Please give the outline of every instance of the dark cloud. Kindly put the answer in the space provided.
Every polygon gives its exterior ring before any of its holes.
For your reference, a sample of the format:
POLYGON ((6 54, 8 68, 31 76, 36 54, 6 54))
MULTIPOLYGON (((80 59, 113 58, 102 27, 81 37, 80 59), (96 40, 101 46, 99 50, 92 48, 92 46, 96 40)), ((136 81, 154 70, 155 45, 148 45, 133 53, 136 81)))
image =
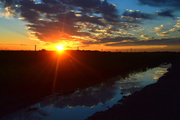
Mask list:
POLYGON ((10 6, 11 5, 16 1, 10 0, 0 0, 0 2, 3 2, 5 6, 10 6))
POLYGON ((103 16, 106 20, 111 21, 119 21, 117 20, 118 18, 118 13, 117 15, 118 12, 115 5, 111 4, 108 3, 107 0, 104 0, 102 3, 101 8, 100 6, 100 11, 102 11, 103 16))
MULTIPOLYGON (((29 0, 23 0, 19 2, 20 7, 21 6, 20 8, 24 8, 32 10, 37 11, 42 14, 42 13, 51 14, 56 14, 62 12, 63 12, 67 9, 61 2, 57 3, 58 2, 52 2, 52 0, 50 4, 49 2, 47 3, 40 3, 42 4, 38 3, 33 2, 35 1, 29 0)), ((22 9, 21 11, 23 11, 22 9)))
POLYGON ((43 3, 50 3, 54 4, 59 3, 55 0, 42 0, 43 3))
POLYGON ((4 3, 4 8, 8 7, 8 10, 14 11, 19 15, 21 15, 19 17, 27 22, 27 26, 30 31, 39 39, 43 41, 54 42, 56 42, 66 38, 72 40, 70 36, 79 36, 84 37, 88 36, 91 37, 92 31, 92 26, 102 26, 102 28, 101 29, 109 25, 120 24, 119 21, 119 17, 118 12, 115 5, 109 3, 105 0, 104 1, 98 0, 43 0, 39 2, 32 0, 1 0, 2 3, 4 3))
POLYGON ((135 19, 137 18, 140 19, 153 19, 154 17, 154 15, 146 13, 144 13, 140 11, 136 10, 137 11, 130 10, 126 10, 122 15, 127 17, 131 17, 135 19))
MULTIPOLYGON (((103 43, 103 44, 111 42, 115 44, 129 42, 133 43, 138 39, 130 36, 130 34, 125 35, 120 29, 128 30, 136 28, 141 24, 141 20, 150 19, 154 19, 155 15, 141 12, 142 11, 126 11, 122 14, 123 17, 120 16, 116 7, 114 4, 110 4, 107 0, 52 0, 43 0, 39 3, 33 0, 0 0, 4 3, 4 7, 7 7, 11 10, 16 12, 20 17, 24 19, 27 23, 28 30, 32 31, 32 32, 39 40, 49 42, 58 42, 65 39, 68 40, 76 40, 72 38, 84 37, 86 40, 83 41, 84 44, 99 44, 103 43), (101 32, 105 29, 105 33, 101 32), (99 36, 94 34, 99 33, 99 36)), ((163 11, 158 13, 158 16, 165 16, 172 17, 171 11, 163 11)))
POLYGON ((101 14, 104 16, 102 17, 109 21, 117 21, 117 20, 119 16, 118 17, 118 12, 115 5, 108 3, 107 0, 102 1, 100 0, 62 0, 63 3, 66 4, 77 6, 82 8, 83 11, 87 12, 92 14, 92 12, 95 13, 101 14))
POLYGON ((122 28, 126 30, 127 30, 133 29, 139 27, 139 24, 141 24, 141 22, 136 20, 127 18, 128 19, 124 18, 120 18, 122 19, 117 23, 119 24, 115 23, 112 23, 110 24, 114 26, 114 29, 118 29, 122 28))
POLYGON ((81 7, 86 8, 90 8, 99 7, 101 5, 101 1, 99 0, 61 0, 63 3, 72 5, 81 7))
POLYGON ((166 10, 158 11, 157 14, 151 14, 142 12, 138 10, 132 11, 134 10, 127 10, 122 14, 124 18, 135 19, 137 20, 135 21, 134 19, 134 22, 137 22, 139 18, 140 19, 145 19, 143 20, 148 19, 150 20, 155 19, 159 16, 164 17, 168 17, 175 18, 174 13, 173 15, 174 9, 168 9, 166 10))
POLYGON ((16 10, 23 19, 28 22, 27 27, 39 40, 47 42, 59 42, 62 40, 71 40, 69 41, 77 40, 73 38, 81 37, 79 40, 86 44, 98 44, 112 42, 116 42, 126 40, 130 40, 132 41, 137 39, 129 36, 130 34, 126 33, 126 34, 119 30, 122 28, 127 30, 138 27, 139 22, 135 20, 123 19, 119 19, 118 12, 115 5, 109 3, 105 0, 104 1, 96 0, 60 0, 62 1, 54 0, 43 0, 42 3, 37 3, 32 0, 22 0, 20 1, 16 0, 16 2, 13 1, 9 3, 7 7, 17 6, 19 7, 13 7, 13 10, 17 9, 16 10), (97 33, 98 33, 102 34, 98 36, 92 35, 97 33), (81 40, 83 36, 87 40, 81 40), (101 32, 106 29, 105 33, 101 32), (117 37, 119 35, 122 37, 117 37), (113 38, 112 36, 117 36, 113 38), (112 26, 109 28, 107 27, 112 26))
POLYGON ((82 22, 87 22, 97 24, 103 26, 107 25, 101 21, 100 22, 101 17, 95 17, 97 16, 91 17, 86 15, 82 15, 82 17, 79 17, 77 21, 82 22))
POLYGON ((140 3, 146 5, 154 6, 159 7, 170 7, 179 9, 180 4, 180 0, 139 0, 140 3))
POLYGON ((174 11, 172 10, 165 10, 163 11, 157 12, 157 15, 160 16, 165 17, 169 17, 174 18, 175 16, 173 14, 174 11))
POLYGON ((121 42, 109 44, 106 44, 106 46, 131 46, 146 45, 180 45, 180 38, 164 38, 162 39, 155 39, 151 40, 141 41, 127 42, 121 42))
POLYGON ((34 10, 30 9, 28 9, 25 7, 21 7, 21 11, 22 11, 20 14, 25 20, 32 23, 36 23, 38 20, 40 16, 38 12, 34 10))

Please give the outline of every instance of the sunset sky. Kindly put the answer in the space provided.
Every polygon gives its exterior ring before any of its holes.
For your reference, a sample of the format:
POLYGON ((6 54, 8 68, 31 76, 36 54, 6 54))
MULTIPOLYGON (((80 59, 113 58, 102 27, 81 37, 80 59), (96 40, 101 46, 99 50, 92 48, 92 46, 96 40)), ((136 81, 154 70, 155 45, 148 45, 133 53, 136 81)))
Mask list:
POLYGON ((67 49, 93 50, 116 51, 180 51, 180 0, 0 0, 0 50, 33 50, 36 44, 38 50, 42 49, 55 50, 57 45, 62 44, 67 49))

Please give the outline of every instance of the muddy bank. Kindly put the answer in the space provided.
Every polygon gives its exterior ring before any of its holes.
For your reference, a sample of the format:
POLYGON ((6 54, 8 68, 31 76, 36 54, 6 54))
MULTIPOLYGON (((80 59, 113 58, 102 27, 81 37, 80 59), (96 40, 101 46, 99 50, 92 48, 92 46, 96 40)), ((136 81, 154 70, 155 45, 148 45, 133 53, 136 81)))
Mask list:
POLYGON ((90 117, 88 120, 140 120, 168 120, 166 119, 173 120, 179 120, 180 118, 180 74, 180 59, 172 61, 172 67, 170 68, 168 73, 167 73, 162 77, 161 77, 157 83, 150 85, 146 87, 141 91, 137 92, 126 98, 118 102, 123 103, 114 106, 108 110, 103 112, 99 112, 90 117))

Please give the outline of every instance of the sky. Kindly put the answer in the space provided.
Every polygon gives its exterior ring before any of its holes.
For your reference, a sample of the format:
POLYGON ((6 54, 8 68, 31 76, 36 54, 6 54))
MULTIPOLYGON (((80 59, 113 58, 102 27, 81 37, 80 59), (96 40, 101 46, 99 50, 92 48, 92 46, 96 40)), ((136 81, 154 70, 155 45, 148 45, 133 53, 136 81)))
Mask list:
POLYGON ((44 49, 51 50, 56 49, 56 46, 61 44, 67 49, 93 50, 114 51, 180 51, 180 0, 0 0, 0 50, 34 50, 36 44, 38 50, 44 49))

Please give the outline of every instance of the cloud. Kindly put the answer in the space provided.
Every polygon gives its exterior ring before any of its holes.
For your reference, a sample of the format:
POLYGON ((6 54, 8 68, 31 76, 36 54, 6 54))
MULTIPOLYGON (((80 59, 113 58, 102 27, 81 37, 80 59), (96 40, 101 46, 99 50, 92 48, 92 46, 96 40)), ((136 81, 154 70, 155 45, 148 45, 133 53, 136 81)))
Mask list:
POLYGON ((93 12, 98 14, 102 14, 103 18, 104 18, 109 21, 117 21, 118 17, 119 17, 118 12, 115 5, 113 4, 108 3, 107 0, 102 1, 100 0, 62 0, 62 3, 70 5, 73 5, 78 7, 82 7, 83 10, 90 13, 91 15, 92 13, 93 12))
MULTIPOLYGON (((128 10, 123 13, 123 16, 120 16, 115 4, 111 4, 105 0, 47 0, 43 0, 39 2, 32 0, 10 0, 6 1, 4 0, 4 9, 9 8, 8 11, 16 11, 12 14, 17 14, 21 20, 27 21, 27 29, 31 31, 32 36, 34 36, 41 41, 49 42, 54 43, 60 42, 65 40, 68 41, 74 41, 78 40, 85 44, 104 44, 109 42, 128 41, 133 41, 138 39, 133 36, 132 38, 133 34, 128 32, 128 30, 138 28, 142 20, 155 19, 153 14, 144 13, 140 11, 136 10, 137 11, 128 10)), ((153 39, 150 37, 143 37, 146 39, 153 39)))
POLYGON ((167 37, 169 34, 170 33, 166 31, 166 32, 157 33, 158 37, 159 36, 167 37))
POLYGON ((180 20, 177 20, 176 26, 175 24, 174 27, 179 28, 180 28, 180 20))
POLYGON ((164 30, 165 30, 165 29, 164 25, 160 25, 159 27, 155 27, 154 29, 156 32, 160 32, 164 30))
POLYGON ((99 10, 102 12, 104 18, 109 21, 118 21, 118 15, 119 17, 118 12, 115 5, 114 4, 110 4, 106 1, 108 0, 104 0, 102 3, 102 5, 101 5, 99 10))
POLYGON ((55 0, 42 0, 43 3, 51 3, 56 4, 58 2, 55 0))
POLYGON ((176 30, 176 28, 173 28, 169 30, 169 32, 178 33, 180 33, 180 30, 176 30))
POLYGON ((84 44, 103 44, 116 43, 129 41, 133 42, 137 40, 137 38, 133 37, 115 37, 113 38, 109 37, 105 37, 107 38, 103 38, 97 41, 91 42, 93 41, 85 41, 84 44))
POLYGON ((178 0, 139 0, 140 3, 146 5, 160 7, 170 7, 179 9, 180 3, 180 1, 178 0))
POLYGON ((133 36, 135 34, 129 33, 126 31, 122 29, 118 29, 117 31, 117 35, 118 34, 122 36, 133 36))
POLYGON ((135 10, 129 10, 123 11, 125 12, 121 15, 125 18, 132 18, 138 20, 151 20, 155 19, 159 16, 164 17, 168 17, 175 18, 174 13, 173 15, 174 10, 170 9, 167 10, 159 11, 158 10, 157 14, 153 14, 141 12, 142 11, 137 10, 133 11, 135 10))
MULTIPOLYGON (((138 38, 134 37, 132 33, 128 32, 133 29, 138 29, 139 25, 143 23, 142 20, 149 20, 154 19, 158 16, 169 17, 173 17, 173 11, 167 10, 162 11, 157 13, 157 15, 153 14, 146 13, 136 10, 135 11, 131 10, 127 10, 120 16, 115 4, 111 4, 105 0, 43 0, 39 2, 32 0, 1 0, 4 6, 4 10, 8 13, 15 17, 15 16, 20 18, 26 22, 27 29, 31 31, 34 36, 41 41, 56 43, 60 42, 64 40, 69 41, 77 41, 77 39, 86 45, 89 44, 100 44, 113 45, 131 44, 138 43, 138 38)), ((167 29, 163 25, 154 28, 155 32, 161 32, 156 34, 159 36, 168 36, 170 32, 176 32, 172 30, 168 32, 162 32, 167 29)), ((154 38, 147 35, 141 33, 139 37, 146 39, 146 41, 150 40, 154 40, 154 38)), ((179 22, 173 27, 179 28, 180 22, 179 22)), ((154 0, 151 2, 155 2, 154 0)), ((140 1, 146 1, 142 0, 140 1)))
POLYGON ((180 24, 178 22, 175 26, 174 24, 174 27, 180 28, 180 24))
POLYGON ((39 12, 32 9, 28 9, 25 7, 21 7, 21 11, 23 12, 20 13, 21 17, 25 18, 23 19, 31 23, 35 23, 38 22, 39 17, 40 19, 40 14, 38 13, 39 12))
POLYGON ((100 6, 102 2, 99 0, 61 0, 63 3, 72 5, 81 7, 86 8, 90 8, 99 7, 100 6))
POLYGON ((157 7, 163 7, 167 9, 159 12, 157 12, 158 17, 159 16, 166 17, 176 18, 175 17, 173 13, 180 10, 180 0, 138 0, 140 4, 145 5, 147 5, 157 7))
POLYGON ((126 10, 122 15, 126 17, 128 17, 136 19, 153 19, 154 17, 154 15, 146 13, 144 13, 138 10, 132 11, 134 10, 126 10))
POLYGON ((54 43, 60 42, 65 40, 68 41, 74 41, 78 40, 85 44, 101 44, 110 42, 114 42, 128 40, 134 40, 137 38, 129 37, 133 35, 125 30, 137 28, 140 22, 136 20, 125 19, 121 19, 115 5, 109 3, 105 0, 104 1, 98 0, 60 0, 62 1, 54 0, 44 0, 40 3, 32 0, 11 0, 14 2, 9 2, 4 8, 10 8, 16 11, 16 13, 20 15, 19 17, 27 22, 27 27, 31 32, 32 36, 34 36, 41 41, 49 42, 54 43), (11 7, 15 5, 17 7, 11 7))
POLYGON ((102 26, 106 26, 106 24, 102 21, 100 20, 101 18, 102 17, 94 16, 82 15, 81 17, 77 18, 77 21, 82 22, 87 22, 97 24, 102 26))
MULTIPOLYGON (((93 40, 95 35, 94 35, 97 31, 101 31, 108 26, 112 26, 116 25, 116 26, 129 29, 133 25, 128 25, 128 23, 121 23, 119 20, 119 14, 117 10, 115 5, 107 2, 107 0, 101 1, 103 0, 43 0, 39 2, 32 0, 1 0, 4 6, 4 9, 14 15, 17 14, 21 20, 28 22, 27 25, 28 30, 30 30, 32 34, 34 34, 39 40, 49 42, 57 42, 63 40, 75 40, 79 36, 85 40, 93 40), (99 29, 92 30, 97 27, 99 29)), ((115 27, 111 27, 114 29, 111 33, 110 31, 106 34, 111 34, 111 36, 116 33, 115 27)))
POLYGON ((148 45, 180 45, 180 38, 178 37, 176 38, 167 38, 157 39, 149 40, 141 41, 143 40, 138 40, 131 42, 125 42, 111 43, 105 45, 107 46, 133 46, 148 45))
POLYGON ((174 18, 175 16, 173 14, 174 11, 169 9, 168 10, 158 11, 157 14, 159 16, 165 17, 169 17, 174 18))
POLYGON ((3 13, 0 8, 0 17, 6 17, 4 18, 9 19, 15 17, 15 11, 10 9, 11 8, 7 7, 3 10, 5 11, 3 13))
POLYGON ((150 37, 147 35, 142 35, 139 37, 144 38, 148 40, 154 39, 154 37, 150 37))

